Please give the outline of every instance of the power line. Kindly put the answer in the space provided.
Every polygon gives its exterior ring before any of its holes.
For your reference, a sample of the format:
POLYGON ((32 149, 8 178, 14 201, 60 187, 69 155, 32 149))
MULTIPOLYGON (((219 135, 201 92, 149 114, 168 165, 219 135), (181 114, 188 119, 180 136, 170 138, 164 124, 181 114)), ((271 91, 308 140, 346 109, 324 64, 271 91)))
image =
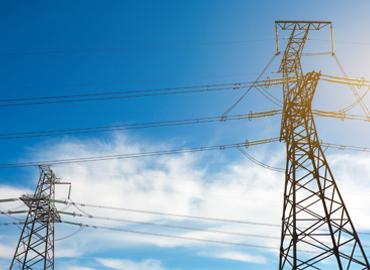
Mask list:
MULTIPOLYGON (((21 55, 19 56, 32 55, 68 54, 89 53, 106 53, 110 54, 115 53, 127 52, 127 47, 112 47, 110 48, 96 48, 74 49, 72 48, 68 49, 64 48, 60 49, 42 50, 34 51, 6 51, 0 52, 0 56, 14 56, 21 55)), ((137 44, 134 48, 141 47, 175 47, 185 47, 202 46, 206 46, 243 45, 253 43, 264 42, 274 40, 276 39, 276 37, 266 38, 245 40, 224 41, 206 42, 193 42, 183 43, 185 42, 177 43, 167 43, 163 44, 159 43, 155 43, 147 44, 149 43, 141 44, 137 44)), ((279 40, 287 40, 287 37, 280 37, 279 40)), ((5 88, 0 88, 1 89, 5 88)))
POLYGON ((322 52, 308 52, 302 53, 302 56, 332 56, 332 52, 330 51, 324 51, 322 52))
POLYGON ((240 147, 236 149, 239 150, 245 157, 254 163, 264 168, 277 172, 284 172, 285 170, 286 169, 271 166, 260 161, 255 158, 244 150, 244 148, 240 148, 240 147))
POLYGON ((334 148, 340 150, 349 150, 363 152, 370 152, 370 148, 369 147, 365 147, 349 145, 338 144, 330 143, 329 143, 324 142, 320 144, 325 147, 334 148))
MULTIPOLYGON (((359 94, 356 88, 351 85, 350 84, 350 88, 352 91, 356 101, 354 104, 359 104, 366 116, 370 116, 370 114, 369 109, 368 109, 366 104, 363 102, 363 98, 366 94, 362 97, 359 94)), ((339 60, 338 56, 335 54, 334 53, 334 58, 338 66, 342 73, 345 78, 348 78, 348 76, 346 72, 345 71, 343 66, 339 60)), ((341 110, 346 111, 347 111, 351 109, 352 107, 351 105, 347 107, 341 110)))
POLYGON ((82 231, 84 227, 81 226, 81 227, 76 230, 73 232, 69 234, 56 239, 55 238, 55 242, 57 242, 65 240, 70 238, 76 235, 82 231))
MULTIPOLYGON (((83 212, 83 214, 79 213, 73 212, 58 211, 58 213, 62 215, 66 215, 74 217, 80 217, 84 218, 100 220, 109 221, 121 222, 129 224, 142 225, 146 225, 160 227, 192 231, 196 231, 210 233, 226 235, 233 236, 247 237, 269 239, 281 239, 278 237, 267 235, 236 232, 227 231, 204 228, 189 226, 183 226, 166 224, 151 222, 139 221, 128 219, 107 217, 101 216, 93 215, 83 212)), ((248 225, 259 225, 266 226, 267 223, 256 222, 248 225)), ((364 232, 358 232, 361 234, 366 235, 370 233, 364 232)), ((370 246, 364 245, 366 247, 370 247, 370 246)), ((75 232, 73 235, 77 233, 75 232)), ((278 227, 280 226, 275 226, 278 227)))
POLYGON ((250 89, 257 86, 267 86, 283 84, 286 80, 296 80, 293 78, 284 79, 282 78, 276 78, 278 79, 273 79, 249 82, 242 82, 226 83, 202 85, 197 85, 181 87, 138 90, 133 90, 110 92, 100 92, 66 95, 33 97, 0 99, 0 107, 13 107, 17 106, 40 105, 62 103, 94 101, 135 98, 159 96, 184 94, 201 93, 221 91, 232 90, 236 91, 244 88, 248 88, 250 89))
POLYGON ((250 91, 251 89, 257 85, 257 83, 263 75, 271 65, 276 56, 275 53, 266 65, 262 70, 260 74, 258 75, 256 79, 246 90, 228 109, 223 113, 224 118, 225 117, 241 102, 250 91))
MULTIPOLYGON (((182 236, 166 234, 161 233, 157 233, 121 228, 111 227, 99 225, 93 225, 84 223, 80 223, 69 221, 63 220, 59 223, 62 223, 68 225, 78 226, 80 228, 67 236, 56 239, 56 241, 61 241, 69 238, 74 236, 78 233, 84 228, 99 229, 136 234, 152 236, 184 240, 194 241, 215 244, 227 245, 238 246, 253 248, 267 249, 274 250, 280 249, 270 246, 261 245, 245 243, 227 241, 219 240, 212 240, 194 237, 182 236)), ((25 222, 5 222, 0 224, 0 226, 21 225, 25 222)), ((279 239, 277 237, 270 237, 261 235, 257 237, 268 239, 267 238, 279 239)), ((306 250, 302 252, 310 253, 314 253, 312 251, 306 250)))
MULTIPOLYGON (((275 85, 280 85, 285 82, 284 78, 278 78, 262 80, 259 80, 260 76, 255 81, 222 83, 216 84, 196 85, 180 87, 165 88, 134 90, 107 92, 95 92, 67 95, 45 96, 33 97, 0 99, 0 107, 32 105, 40 105, 54 103, 79 102, 86 101, 92 101, 110 99, 118 99, 133 98, 149 96, 164 95, 179 94, 194 93, 218 91, 228 90, 232 89, 237 90, 250 87, 250 88, 257 87, 267 87, 275 85)), ((323 74, 322 79, 329 82, 353 85, 358 86, 369 86, 370 81, 367 81, 363 79, 355 79, 347 77, 341 77, 323 74)), ((289 82, 294 82, 297 78, 288 78, 289 82)))
MULTIPOLYGON (((0 140, 19 139, 25 139, 39 137, 47 137, 68 135, 75 134, 106 132, 129 130, 144 129, 166 127, 192 125, 197 125, 211 123, 231 121, 253 119, 276 116, 276 115, 281 114, 281 110, 269 110, 271 111, 254 112, 250 112, 247 114, 242 114, 228 115, 227 117, 221 116, 210 116, 194 118, 171 120, 158 121, 138 123, 117 125, 98 126, 94 127, 80 128, 73 128, 61 129, 19 132, 5 133, 0 133, 0 140)), ((333 111, 313 110, 313 114, 320 117, 324 117, 335 118, 343 120, 356 120, 370 122, 370 117, 350 114, 340 111, 333 111)))
POLYGON ((370 122, 370 116, 366 116, 350 114, 347 113, 342 111, 338 111, 334 112, 319 110, 313 110, 313 114, 316 116, 323 117, 336 118, 342 120, 356 120, 361 121, 370 122))
MULTIPOLYGON (((243 82, 236 82, 215 84, 187 86, 183 87, 166 88, 135 90, 108 92, 97 92, 67 95, 47 96, 34 97, 16 98, 0 99, 0 107, 7 107, 33 105, 39 105, 61 103, 107 100, 118 99, 137 98, 142 97, 168 95, 183 94, 209 92, 232 90, 239 90, 247 87, 247 91, 224 113, 227 115, 245 96, 253 87, 266 87, 283 84, 286 81, 282 78, 279 78, 263 80, 259 80, 266 70, 272 61, 271 60, 260 75, 255 81, 243 82)), ((368 83, 368 81, 346 78, 346 80, 341 79, 341 80, 330 78, 330 75, 323 75, 323 79, 329 82, 340 83, 355 85, 368 83)), ((296 78, 287 78, 291 82, 296 81, 296 78)))
MULTIPOLYGON (((111 230, 109 231, 123 232, 135 234, 145 235, 152 236, 167 238, 185 240, 201 242, 216 244, 247 247, 250 248, 266 249, 273 250, 281 250, 276 247, 254 244, 244 243, 238 242, 234 242, 219 240, 213 240, 201 238, 186 236, 173 235, 167 234, 150 232, 144 231, 139 231, 130 229, 111 227, 98 225, 94 225, 83 223, 79 223, 65 220, 60 223, 81 227, 96 229, 111 230)), ((315 253, 320 254, 314 251, 306 250, 302 250, 302 252, 309 253, 315 253)))
POLYGON ((281 239, 278 237, 270 236, 258 234, 252 234, 237 232, 225 231, 212 229, 204 228, 189 226, 183 226, 166 224, 151 222, 147 222, 128 219, 99 216, 88 214, 84 214, 73 212, 58 211, 58 213, 62 215, 66 215, 74 217, 79 217, 93 219, 109 221, 121 222, 130 224, 141 225, 148 225, 152 226, 169 228, 185 230, 194 231, 198 231, 210 233, 229 235, 235 236, 248 237, 264 238, 277 239, 281 239))
POLYGON ((351 78, 347 76, 338 76, 325 74, 321 74, 321 75, 320 79, 325 81, 333 83, 350 85, 355 86, 361 87, 366 86, 370 86, 370 81, 363 78, 358 79, 356 78, 351 78))
POLYGON ((116 125, 106 126, 101 126, 84 128, 66 129, 48 130, 38 131, 20 132, 8 133, 0 133, 0 139, 20 139, 37 137, 54 136, 59 136, 72 134, 76 134, 96 132, 104 132, 124 130, 145 129, 152 128, 173 126, 190 125, 220 122, 233 121, 238 120, 251 119, 274 116, 280 113, 280 110, 274 110, 270 111, 258 112, 255 113, 251 112, 247 114, 242 114, 230 115, 225 118, 221 116, 214 116, 194 118, 187 119, 171 120, 160 121, 139 123, 116 125))
POLYGON ((205 146, 190 148, 183 148, 159 151, 141 152, 129 154, 122 154, 112 155, 98 156, 86 157, 52 160, 34 161, 0 164, 0 169, 22 167, 27 167, 36 166, 40 164, 47 165, 58 165, 63 164, 78 163, 109 160, 134 158, 145 157, 168 155, 183 153, 204 152, 202 151, 222 150, 229 149, 239 147, 246 147, 259 145, 271 143, 279 141, 279 138, 270 138, 266 139, 248 141, 241 143, 226 144, 210 146, 205 146))
POLYGON ((22 221, 18 222, 2 222, 1 221, 0 226, 11 226, 15 225, 17 226, 22 225, 25 223, 22 221))
MULTIPOLYGON (((356 45, 364 45, 366 46, 370 45, 370 42, 356 41, 354 41, 336 40, 335 43, 349 44, 356 45)), ((320 41, 325 42, 329 42, 332 40, 326 39, 314 38, 310 38, 307 40, 320 41)))
MULTIPOLYGON (((264 226, 266 227, 281 228, 281 225, 277 224, 257 221, 248 220, 232 219, 221 217, 210 217, 191 215, 182 214, 148 210, 140 209, 127 208, 123 207, 111 206, 107 206, 95 204, 83 203, 76 202, 69 200, 53 200, 53 202, 66 205, 78 206, 86 208, 92 208, 108 210, 134 213, 154 215, 169 217, 192 219, 205 221, 218 222, 230 223, 247 225, 264 226)), ((366 232, 358 232, 361 234, 370 235, 370 232, 366 232)), ((86 213, 84 214, 88 216, 90 214, 86 213)))
MULTIPOLYGON (((84 203, 75 202, 70 200, 61 200, 55 199, 50 201, 55 203, 74 206, 81 211, 77 206, 88 208, 92 208, 134 213, 154 215, 169 217, 183 218, 214 222, 230 223, 247 225, 258 226, 263 226, 275 228, 279 228, 282 227, 278 224, 256 221, 248 220, 230 219, 222 217, 210 217, 190 215, 176 213, 172 213, 156 211, 140 209, 127 208, 123 207, 111 206, 107 206, 94 204, 84 203)), ((58 211, 59 213, 71 216, 80 217, 84 216, 85 217, 93 219, 101 219, 109 221, 120 221, 130 223, 137 223, 142 224, 153 225, 154 223, 150 222, 132 221, 134 220, 105 217, 102 217, 91 215, 83 211, 84 214, 80 214, 72 212, 58 211)), ((5 215, 23 214, 28 212, 28 210, 14 211, 0 211, 0 214, 5 215)), ((360 231, 359 234, 370 235, 370 232, 360 231)), ((10 200, 15 201, 20 200, 19 198, 11 198, 10 200)), ((157 225, 162 226, 162 225, 167 226, 166 224, 155 223, 157 227, 157 225)), ((222 231, 222 233, 230 234, 229 233, 236 234, 233 232, 228 232, 222 231)), ((167 225, 172 227, 176 225, 167 225)), ((189 227, 180 227, 190 229, 189 227)))
POLYGON ((4 203, 13 202, 19 201, 19 198, 7 198, 5 199, 0 199, 0 203, 4 203))
POLYGON ((4 215, 13 220, 15 221, 11 222, 7 222, 10 223, 7 225, 16 225, 20 230, 21 228, 20 226, 23 224, 19 224, 22 222, 17 218, 12 216, 12 215, 19 214, 23 214, 28 213, 28 210, 20 211, 16 211, 8 210, 6 211, 0 210, 0 214, 3 215, 4 215))
MULTIPOLYGON (((362 95, 358 94, 357 94, 356 99, 354 102, 347 106, 341 109, 341 111, 346 112, 352 109, 357 105, 360 104, 361 106, 362 102, 365 107, 366 105, 367 104, 363 103, 365 97, 366 97, 370 90, 370 82, 364 79, 355 79, 346 77, 342 77, 327 75, 323 75, 323 80, 328 82, 340 84, 349 85, 353 91, 354 89, 357 93, 357 90, 353 88, 355 87, 353 86, 362 87, 368 87, 362 95)), ((368 114, 368 118, 370 118, 369 116, 368 114)))
MULTIPOLYGON (((103 156, 99 156, 85 157, 64 159, 54 160, 48 160, 32 161, 24 162, 6 163, 0 164, 0 169, 10 168, 29 167, 36 166, 41 164, 48 165, 58 165, 75 163, 79 163, 110 160, 134 158, 147 157, 178 154, 183 153, 190 153, 208 151, 219 150, 223 150, 241 147, 246 147, 278 142, 280 138, 274 137, 276 138, 272 138, 250 141, 248 141, 241 143, 226 144, 210 146, 205 146, 190 148, 184 148, 167 150, 146 152, 142 152, 127 154, 107 155, 103 156)), ((320 144, 325 147, 338 149, 341 150, 350 150, 364 152, 370 152, 370 147, 336 144, 323 142, 320 144)))
POLYGON ((62 223, 70 225, 89 228, 96 229, 102 229, 107 230, 124 232, 136 234, 146 235, 160 237, 175 239, 195 241, 202 242, 217 244, 248 247, 254 248, 269 249, 277 250, 279 248, 268 246, 252 244, 243 243, 237 242, 233 242, 218 240, 211 240, 193 237, 182 236, 176 235, 172 235, 160 233, 149 232, 139 231, 128 229, 122 228, 118 228, 103 226, 91 225, 83 223, 78 223, 64 220, 62 223))
POLYGON ((260 87, 256 87, 263 96, 268 100, 279 108, 283 107, 282 106, 282 102, 277 98, 273 95, 269 93, 270 92, 265 89, 266 88, 260 87))
POLYGON ((240 220, 223 218, 213 217, 209 217, 190 215, 171 213, 156 211, 145 210, 111 206, 106 206, 94 204, 81 203, 70 201, 58 200, 54 200, 55 204, 56 203, 75 206, 76 205, 82 207, 88 207, 100 209, 119 211, 128 212, 163 216, 181 218, 193 219, 207 221, 232 223, 250 225, 254 225, 270 227, 276 227, 280 228, 280 226, 276 224, 267 223, 250 221, 246 220, 240 220))
POLYGON ((10 210, 6 211, 0 210, 0 214, 3 215, 8 215, 21 214, 28 213, 28 210, 22 210, 14 211, 10 210))

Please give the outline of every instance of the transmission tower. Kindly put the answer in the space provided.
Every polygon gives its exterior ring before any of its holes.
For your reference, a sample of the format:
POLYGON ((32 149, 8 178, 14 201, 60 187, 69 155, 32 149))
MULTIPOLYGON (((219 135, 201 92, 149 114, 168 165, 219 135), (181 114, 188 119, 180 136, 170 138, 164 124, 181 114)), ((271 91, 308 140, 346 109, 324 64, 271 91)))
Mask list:
MULTIPOLYGON (((316 21, 275 21, 276 38, 279 30, 291 31, 279 70, 286 79, 293 75, 297 80, 293 82, 287 81, 284 85, 284 104, 280 138, 285 141, 287 155, 283 210, 279 270, 294 269, 370 269, 370 266, 359 238, 324 154, 318 136, 312 112, 312 101, 320 75, 316 72, 303 73, 301 65, 301 55, 310 31, 318 30, 329 26, 332 34, 332 22, 316 21)), ((276 52, 279 53, 277 40, 276 52)))
POLYGON ((29 209, 16 249, 10 268, 10 270, 15 269, 54 269, 54 224, 60 221, 60 217, 54 205, 55 193, 55 184, 71 184, 69 183, 61 183, 49 166, 39 166, 40 175, 36 189, 34 194, 30 196, 26 195, 22 196, 21 199, 29 209))

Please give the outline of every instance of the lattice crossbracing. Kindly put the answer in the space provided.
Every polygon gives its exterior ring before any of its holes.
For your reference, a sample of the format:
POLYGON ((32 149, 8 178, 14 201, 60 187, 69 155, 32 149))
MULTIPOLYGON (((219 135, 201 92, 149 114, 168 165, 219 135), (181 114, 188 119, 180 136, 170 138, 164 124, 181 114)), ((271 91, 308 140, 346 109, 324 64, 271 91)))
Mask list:
POLYGON ((311 72, 303 75, 300 58, 310 30, 318 30, 330 23, 327 22, 275 22, 280 28, 292 31, 280 67, 284 77, 295 75, 298 79, 293 83, 285 83, 284 88, 284 103, 281 134, 281 139, 285 140, 287 156, 283 211, 279 269, 324 269, 331 265, 336 269, 370 269, 365 253, 342 198, 319 141, 312 111, 312 101, 320 75, 316 72, 311 72), (313 253, 304 253, 303 250, 309 250, 313 253))
POLYGON ((40 176, 36 190, 33 196, 23 196, 22 199, 29 209, 17 247, 11 264, 10 269, 54 269, 54 223, 61 221, 53 202, 55 194, 55 184, 57 180, 52 170, 47 166, 40 166, 40 176))
MULTIPOLYGON (((299 84, 302 80, 303 73, 300 61, 304 46, 307 40, 308 34, 310 30, 319 30, 324 27, 330 24, 329 22, 309 22, 301 21, 297 22, 291 21, 279 21, 275 22, 275 29, 281 28, 283 30, 287 30, 291 31, 291 33, 279 68, 279 72, 283 74, 283 78, 287 78, 292 77, 298 79, 294 81, 290 81, 283 86, 284 104, 286 104, 287 100, 292 98, 291 96, 295 91, 291 91, 297 88, 299 84)), ((283 138, 285 132, 286 120, 285 114, 283 111, 282 124, 281 135, 283 138)))

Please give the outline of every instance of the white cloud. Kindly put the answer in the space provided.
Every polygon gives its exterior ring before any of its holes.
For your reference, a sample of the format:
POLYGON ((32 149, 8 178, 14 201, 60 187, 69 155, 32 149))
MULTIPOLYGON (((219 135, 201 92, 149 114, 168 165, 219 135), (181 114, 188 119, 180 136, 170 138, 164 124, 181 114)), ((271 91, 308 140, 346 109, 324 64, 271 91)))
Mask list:
POLYGON ((16 198, 21 196, 26 193, 30 193, 31 191, 27 189, 15 188, 8 185, 0 185, 0 198, 16 198))
MULTIPOLYGON (((216 169, 208 167, 209 163, 216 163, 223 159, 222 152, 215 154, 192 154, 186 154, 148 158, 113 160, 100 162, 73 164, 54 167, 56 174, 64 180, 72 182, 72 197, 74 201, 131 208, 192 215, 256 221, 279 224, 281 219, 282 196, 284 179, 283 174, 272 172, 251 163, 243 157, 216 169)), ((214 250, 215 245, 199 242, 106 231, 86 229, 66 241, 57 242, 57 257, 77 257, 89 253, 134 246, 183 247, 191 247, 197 254, 252 263, 265 263, 265 250, 257 251, 252 249, 242 253, 238 249, 231 246, 213 254, 205 251, 214 250)), ((370 184, 366 176, 370 175, 369 159, 366 155, 349 154, 347 155, 329 155, 328 159, 357 227, 361 229, 370 229, 370 216, 364 213, 364 206, 369 205, 370 184)), ((44 148, 42 153, 37 153, 35 159, 54 159, 147 151, 173 147, 164 145, 157 146, 124 136, 118 136, 108 141, 67 141, 44 148)), ((211 222, 207 223, 196 221, 188 221, 184 219, 87 208, 80 208, 89 214, 136 220, 206 228, 210 229, 280 237, 280 228, 211 222)), ((160 227, 133 226, 137 230, 173 234, 179 236, 225 241, 250 243, 268 246, 279 247, 279 239, 248 237, 243 237, 205 232, 166 229, 162 231, 160 227)), ((284 158, 284 154, 265 153, 261 152, 259 159, 272 161, 275 167, 284 158)), ((81 222, 116 227, 123 227, 129 225, 108 221, 97 221, 89 219, 80 219, 81 222)), ((57 225, 57 238, 71 234, 76 228, 69 228, 64 225, 57 225)), ((57 198, 66 197, 66 190, 58 189, 57 198)), ((11 190, 0 195, 6 197, 15 192, 11 190)), ((266 254, 278 256, 275 249, 266 254)), ((70 206, 66 211, 80 211, 70 206)), ((105 263, 122 263, 111 259, 105 263)), ((24 191, 16 190, 17 194, 24 191)), ((64 219, 73 219, 71 216, 64 219)))
POLYGON ((100 258, 96 260, 103 266, 111 269, 122 270, 164 270, 164 269, 160 261, 156 260, 151 260, 149 259, 137 262, 131 260, 121 259, 116 259, 100 258))
MULTIPOLYGON (((280 205, 281 175, 250 164, 248 160, 242 159, 223 168, 209 170, 206 160, 210 155, 197 153, 152 158, 116 160, 92 163, 85 163, 54 167, 56 174, 64 180, 73 182, 72 197, 74 201, 106 205, 112 205, 138 209, 142 209, 202 216, 220 216, 233 219, 256 220, 268 222, 279 222, 280 211, 276 211, 280 205)), ((85 229, 74 237, 75 241, 65 241, 57 242, 57 257, 77 257, 89 252, 133 246, 152 245, 162 247, 191 247, 201 250, 211 245, 207 243, 177 239, 145 236, 123 233, 85 229)), ((43 148, 43 153, 36 153, 35 159, 60 159, 81 156, 95 156, 116 153, 128 153, 169 148, 173 146, 147 144, 124 136, 118 136, 110 141, 69 141, 43 148)), ((169 224, 208 228, 215 230, 225 230, 234 232, 247 230, 245 226, 239 224, 207 223, 195 221, 188 221, 182 218, 174 218, 83 208, 88 213, 98 215, 169 224)), ((137 230, 156 232, 186 237, 238 242, 240 237, 196 231, 174 230, 140 226, 137 230)), ((68 229, 63 225, 58 225, 56 238, 59 238, 73 233, 74 227, 68 229)), ((113 222, 97 221, 89 219, 80 219, 81 222, 99 224, 114 227, 126 225, 113 222)), ((256 241, 262 244, 277 245, 276 241, 268 239, 245 238, 245 242, 256 241)), ((225 158, 219 153, 211 154, 215 164, 225 158)), ((258 233, 262 230, 257 227, 247 227, 250 233, 258 233)), ((58 198, 66 196, 66 189, 56 193, 58 198)), ((267 229, 263 233, 274 234, 273 228, 267 229)), ((65 210, 80 212, 73 207, 65 210)), ((235 250, 230 246, 229 251, 235 250)))
POLYGON ((370 174, 370 155, 367 153, 351 153, 339 152, 328 157, 328 162, 332 165, 333 173, 344 200, 356 227, 359 230, 370 230, 370 212, 366 210, 370 204, 370 182, 369 178, 370 174))
POLYGON ((72 265, 68 266, 63 266, 66 267, 66 270, 96 270, 93 268, 81 266, 77 266, 72 265))
POLYGON ((0 244, 0 258, 8 259, 12 257, 14 253, 14 248, 15 247, 11 246, 0 244))
POLYGON ((243 262, 258 264, 264 264, 268 261, 265 257, 258 255, 252 255, 244 252, 232 251, 217 251, 219 252, 200 253, 200 255, 201 255, 222 259, 231 260, 243 262))
MULTIPOLYGON (((127 208, 144 209, 152 209, 156 211, 169 212, 203 216, 221 216, 227 218, 251 220, 259 220, 263 222, 280 221, 280 211, 275 210, 280 207, 282 175, 252 165, 245 159, 233 163, 219 171, 207 172, 203 157, 188 154, 175 156, 158 157, 151 159, 114 160, 112 161, 73 165, 66 167, 56 167, 55 172, 64 179, 73 183, 72 196, 75 201, 88 202, 97 204, 122 206, 127 208)), ((72 156, 95 156, 113 152, 137 152, 147 150, 145 144, 130 141, 127 137, 119 137, 112 143, 92 143, 82 144, 78 142, 71 142, 58 145, 51 150, 54 157, 65 158, 72 156)), ((163 247, 186 246, 204 246, 204 243, 183 240, 115 233, 100 231, 98 235, 91 231, 87 231, 83 240, 78 242, 81 246, 92 247, 86 243, 88 238, 110 239, 110 243, 117 246, 151 244, 163 247)), ((144 221, 158 221, 169 224, 175 224, 184 220, 177 218, 165 218, 156 216, 117 212, 103 211, 83 208, 84 211, 98 215, 120 217, 144 221)), ((189 232, 181 230, 177 230, 172 233, 185 237, 191 237, 220 240, 238 240, 237 237, 199 232, 189 232)), ((219 224, 197 224, 201 226, 210 227, 214 229, 236 231, 244 231, 246 227, 235 225, 219 224)), ((117 226, 115 222, 98 222, 98 224, 117 226)), ((93 249, 98 249, 107 244, 94 244, 93 249)), ((260 228, 247 228, 252 232, 258 232, 260 228)), ((271 243, 271 240, 260 239, 262 243, 271 243)), ((91 220, 80 220, 87 223, 95 222, 91 220)), ((159 228, 148 228, 156 232, 159 228)), ((147 227, 139 229, 148 231, 147 227)), ((196 221, 189 225, 197 225, 196 221)), ((95 243, 103 242, 91 240, 95 243)))

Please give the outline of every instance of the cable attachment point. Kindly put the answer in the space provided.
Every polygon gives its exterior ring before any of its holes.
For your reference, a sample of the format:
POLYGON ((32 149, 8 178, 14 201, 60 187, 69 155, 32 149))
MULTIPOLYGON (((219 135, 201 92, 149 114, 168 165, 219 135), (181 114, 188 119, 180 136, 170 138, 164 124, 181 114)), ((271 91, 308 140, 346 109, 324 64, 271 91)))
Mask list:
POLYGON ((252 121, 253 113, 252 111, 249 111, 248 116, 248 120, 251 121, 252 121))
POLYGON ((228 118, 228 116, 224 114, 220 117, 220 121, 223 122, 225 122, 228 118))
POLYGON ((247 149, 250 145, 249 140, 245 140, 244 145, 245 148, 247 149))
POLYGON ((234 83, 233 86, 233 90, 237 90, 241 89, 241 83, 234 83))

